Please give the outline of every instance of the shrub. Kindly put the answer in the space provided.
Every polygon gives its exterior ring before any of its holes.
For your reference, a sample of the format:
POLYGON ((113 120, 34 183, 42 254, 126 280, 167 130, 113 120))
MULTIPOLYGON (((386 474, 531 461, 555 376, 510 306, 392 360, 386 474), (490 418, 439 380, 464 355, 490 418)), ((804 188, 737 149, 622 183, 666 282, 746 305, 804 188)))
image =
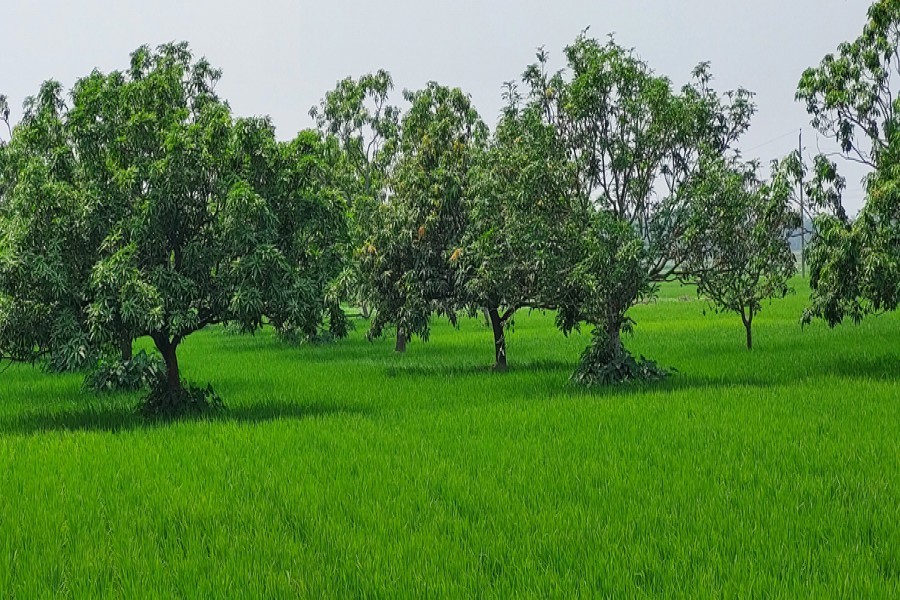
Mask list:
POLYGON ((620 344, 610 344, 607 335, 599 328, 594 333, 590 344, 582 354, 579 364, 571 378, 573 382, 588 387, 594 387, 633 382, 649 382, 662 380, 669 375, 669 371, 659 366, 653 361, 642 356, 636 358, 620 344))
POLYGON ((160 380, 164 379, 166 371, 164 363, 160 356, 149 355, 144 351, 140 351, 130 360, 124 361, 120 359, 102 358, 88 375, 84 383, 85 389, 101 392, 118 391, 133 391, 153 388, 160 380))

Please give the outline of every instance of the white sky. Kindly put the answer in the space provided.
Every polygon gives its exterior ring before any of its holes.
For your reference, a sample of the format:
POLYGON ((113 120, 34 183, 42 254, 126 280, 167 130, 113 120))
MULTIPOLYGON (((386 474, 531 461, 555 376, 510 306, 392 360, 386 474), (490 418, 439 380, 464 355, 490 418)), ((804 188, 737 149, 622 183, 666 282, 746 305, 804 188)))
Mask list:
MULTIPOLYGON (((760 111, 743 145, 746 156, 769 161, 797 147, 797 132, 803 127, 808 154, 816 153, 816 137, 803 107, 792 99, 802 70, 816 64, 842 41, 854 39, 862 29, 869 0, 475 0, 311 1, 305 0, 144 0, 3 0, 0 15, 0 92, 7 94, 14 111, 46 78, 58 79, 67 87, 96 67, 104 71, 127 68, 129 53, 141 44, 188 40, 194 51, 225 71, 218 90, 238 115, 270 114, 284 139, 313 124, 307 112, 337 80, 384 68, 392 73, 398 90, 419 87, 430 80, 461 87, 471 95, 485 120, 493 125, 501 105, 501 82, 518 78, 539 45, 545 45, 561 67, 562 49, 587 25, 598 38, 614 31, 619 42, 634 48, 655 70, 681 85, 698 62, 710 60, 719 90, 743 86, 756 92, 760 111)), ((845 202, 854 213, 862 203, 861 169, 848 163, 843 170, 849 182, 845 202)))

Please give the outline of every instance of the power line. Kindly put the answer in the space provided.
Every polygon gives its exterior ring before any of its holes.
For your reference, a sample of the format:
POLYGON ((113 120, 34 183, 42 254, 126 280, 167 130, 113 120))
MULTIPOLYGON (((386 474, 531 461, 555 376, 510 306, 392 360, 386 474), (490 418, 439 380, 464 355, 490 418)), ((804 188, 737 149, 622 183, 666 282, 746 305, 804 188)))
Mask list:
POLYGON ((790 131, 770 140, 766 142, 745 150, 743 151, 748 153, 783 139, 796 134, 797 130, 794 129, 790 131))

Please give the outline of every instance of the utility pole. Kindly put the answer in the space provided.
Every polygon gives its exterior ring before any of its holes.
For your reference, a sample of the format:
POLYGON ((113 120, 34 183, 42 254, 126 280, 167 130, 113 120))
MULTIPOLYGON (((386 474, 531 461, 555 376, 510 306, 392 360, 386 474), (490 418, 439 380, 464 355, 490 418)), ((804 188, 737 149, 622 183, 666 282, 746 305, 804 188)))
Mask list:
POLYGON ((806 278, 805 261, 805 221, 804 198, 804 179, 803 156, 802 127, 799 133, 798 157, 801 166, 800 171, 799 193, 801 225, 801 269, 802 277, 806 278))

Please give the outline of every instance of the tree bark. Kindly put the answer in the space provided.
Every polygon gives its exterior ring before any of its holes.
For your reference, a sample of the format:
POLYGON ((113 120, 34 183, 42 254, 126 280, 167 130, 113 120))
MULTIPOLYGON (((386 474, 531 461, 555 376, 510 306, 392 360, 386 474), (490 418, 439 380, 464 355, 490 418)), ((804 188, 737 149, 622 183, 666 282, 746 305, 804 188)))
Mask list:
POLYGON ((752 329, 753 311, 751 308, 748 315, 742 311, 742 319, 746 332, 746 346, 748 350, 753 350, 752 329))
POLYGON ((608 358, 610 362, 622 352, 624 348, 621 339, 621 327, 619 321, 615 321, 610 323, 606 326, 607 342, 607 350, 608 358))
POLYGON ((752 321, 749 320, 744 323, 746 331, 746 345, 748 350, 753 350, 752 331, 752 321))
POLYGON ((362 318, 367 319, 370 317, 370 312, 369 307, 367 303, 362 303, 360 306, 360 311, 362 318))
POLYGON ((401 329, 403 328, 398 328, 396 342, 395 351, 399 353, 405 353, 406 349, 407 341, 407 337, 406 333, 401 329))
POLYGON ((133 358, 133 342, 132 338, 128 335, 121 335, 119 342, 121 357, 122 362, 130 362, 133 358))
POLYGON ((172 346, 170 350, 164 357, 167 370, 167 384, 170 391, 174 393, 180 393, 182 390, 182 386, 180 378, 180 370, 178 362, 176 347, 172 346))
POLYGON ((505 331, 505 322, 500 315, 498 309, 492 308, 487 311, 493 332, 495 353, 495 359, 494 370, 500 372, 505 372, 508 367, 506 350, 505 331))
POLYGON ((154 337, 158 349, 163 357, 166 366, 167 376, 166 380, 169 392, 176 395, 181 393, 183 389, 180 377, 180 370, 177 355, 177 344, 173 344, 164 336, 154 337))

